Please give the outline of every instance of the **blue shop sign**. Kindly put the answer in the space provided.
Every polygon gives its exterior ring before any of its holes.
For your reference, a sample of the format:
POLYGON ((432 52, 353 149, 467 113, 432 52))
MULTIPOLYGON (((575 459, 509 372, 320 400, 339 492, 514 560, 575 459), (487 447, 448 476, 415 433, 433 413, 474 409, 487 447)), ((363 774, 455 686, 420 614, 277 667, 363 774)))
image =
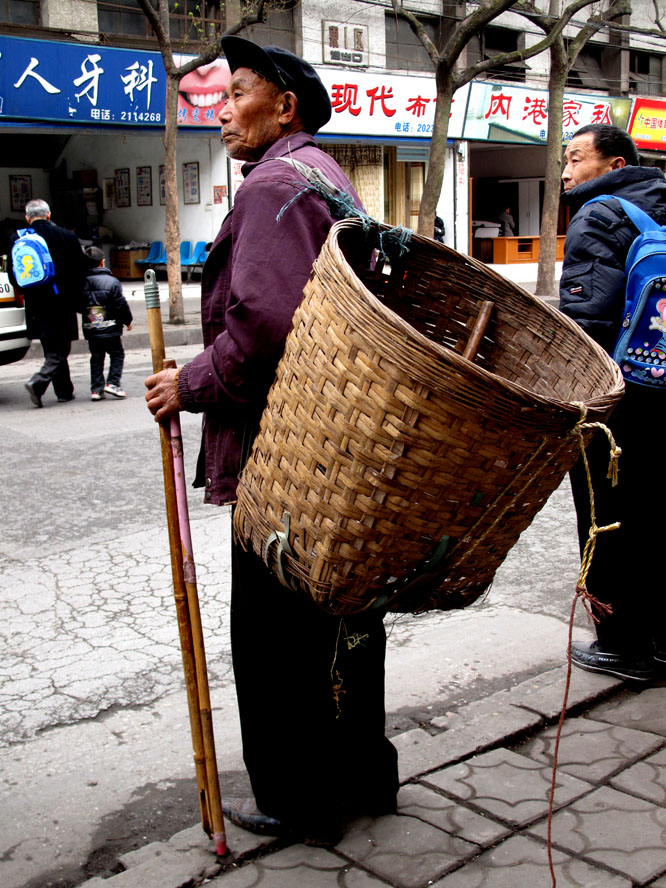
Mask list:
MULTIPOLYGON (((88 44, 69 43, 0 36, 0 119, 52 121, 89 125, 125 125, 163 128, 165 119, 166 75, 160 53, 88 44)), ((216 126, 212 107, 209 120, 202 114, 191 112, 192 121, 179 110, 179 124, 216 126)))

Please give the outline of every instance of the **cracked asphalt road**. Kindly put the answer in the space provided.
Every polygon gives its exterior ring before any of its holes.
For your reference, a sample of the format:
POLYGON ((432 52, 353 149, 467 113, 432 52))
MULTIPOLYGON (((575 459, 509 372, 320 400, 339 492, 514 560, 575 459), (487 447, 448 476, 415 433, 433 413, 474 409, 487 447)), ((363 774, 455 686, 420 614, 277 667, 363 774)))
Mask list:
MULTIPOLYGON (((58 405, 49 393, 41 411, 29 403, 23 384, 40 362, 29 360, 0 368, 0 428, 3 440, 0 541, 0 883, 5 888, 68 888, 112 867, 115 853, 167 836, 197 821, 187 712, 172 591, 158 432, 143 403, 143 378, 152 371, 148 350, 128 350, 123 381, 131 396, 125 401, 88 401, 88 358, 83 355, 70 358, 78 400, 58 405)), ((578 569, 573 512, 566 481, 511 553, 486 598, 465 611, 390 618, 387 669, 388 730, 392 734, 421 725, 455 707, 563 662, 570 604, 578 569)), ((202 505, 200 491, 190 490, 189 505, 223 792, 237 796, 246 786, 242 765, 227 631, 229 598, 229 512, 202 505)), ((198 451, 199 417, 182 415, 186 469, 191 476, 198 451)), ((199 346, 182 346, 169 353, 180 365, 199 350, 199 346)))

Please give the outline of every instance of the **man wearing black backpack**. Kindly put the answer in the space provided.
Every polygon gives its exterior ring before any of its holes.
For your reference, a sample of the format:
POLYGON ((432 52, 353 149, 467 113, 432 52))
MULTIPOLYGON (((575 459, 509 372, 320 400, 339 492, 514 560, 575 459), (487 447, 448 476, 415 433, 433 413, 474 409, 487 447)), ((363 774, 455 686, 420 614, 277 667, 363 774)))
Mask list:
MULTIPOLYGON (((666 666, 666 606, 657 556, 662 542, 658 516, 665 500, 666 482, 658 461, 661 449, 654 432, 666 401, 663 391, 627 381, 623 398, 608 423, 622 451, 618 484, 615 488, 607 478, 609 451, 607 436, 597 432, 587 451, 594 490, 597 525, 601 527, 619 520, 621 529, 599 534, 587 582, 588 593, 612 608, 612 613, 597 613, 596 641, 572 643, 572 662, 581 668, 647 682, 666 666)), ((622 328, 626 286, 625 263, 630 246, 639 233, 614 196, 632 202, 661 225, 666 225, 666 179, 659 169, 640 167, 635 143, 625 131, 611 125, 591 124, 577 131, 566 149, 563 198, 571 207, 573 215, 567 234, 560 288, 560 308, 611 354, 622 328), (598 195, 613 195, 610 199, 582 206, 598 195)), ((580 460, 571 474, 581 553, 590 534, 590 501, 585 469, 580 460)))
POLYGON ((26 203, 25 217, 29 227, 45 240, 55 268, 55 289, 52 282, 22 289, 15 276, 10 253, 8 272, 13 286, 21 291, 25 301, 27 334, 29 339, 40 339, 44 353, 44 362, 41 368, 25 385, 31 400, 36 407, 42 407, 42 397, 51 382, 58 402, 71 401, 75 396, 68 363, 72 340, 78 339, 77 312, 83 311, 83 290, 86 279, 87 265, 79 240, 72 231, 58 226, 50 221, 50 207, 44 200, 36 199, 26 203))

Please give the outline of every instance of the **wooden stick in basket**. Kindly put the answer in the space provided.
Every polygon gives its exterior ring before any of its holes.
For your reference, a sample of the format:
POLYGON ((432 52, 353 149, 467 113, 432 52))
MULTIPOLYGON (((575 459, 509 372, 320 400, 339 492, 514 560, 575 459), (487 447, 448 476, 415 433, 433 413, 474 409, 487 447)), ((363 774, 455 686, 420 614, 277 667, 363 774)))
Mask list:
POLYGON ((463 353, 463 357, 473 362, 475 358, 482 339, 484 335, 491 316, 494 305, 493 301, 482 301, 479 308, 479 312, 466 347, 463 353))
MULTIPOLYGON (((160 434, 167 518, 174 592, 186 688, 202 826, 205 832, 214 839, 217 855, 226 855, 227 849, 215 749, 205 652, 193 558, 182 454, 182 438, 178 413, 160 425, 160 434)), ((145 297, 153 367, 154 372, 176 365, 174 361, 166 361, 159 294, 153 270, 145 272, 145 297)))

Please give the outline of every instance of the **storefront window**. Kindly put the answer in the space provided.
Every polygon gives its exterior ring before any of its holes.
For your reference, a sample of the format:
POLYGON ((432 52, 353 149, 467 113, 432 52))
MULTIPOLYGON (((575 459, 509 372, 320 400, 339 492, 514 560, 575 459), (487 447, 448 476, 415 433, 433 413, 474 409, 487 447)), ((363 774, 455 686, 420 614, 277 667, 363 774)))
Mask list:
MULTIPOLYGON (((182 44, 189 44, 189 51, 196 53, 200 40, 221 33, 221 21, 220 0, 169 0, 169 22, 170 36, 181 48, 188 49, 182 44)), ((131 37, 154 37, 152 30, 145 16, 134 0, 98 0, 98 16, 100 32, 112 35, 119 35, 131 37)))
MULTIPOLYGON (((386 49, 386 67, 390 69, 403 70, 419 70, 434 71, 433 64, 428 54, 417 36, 412 31, 407 21, 391 13, 387 13, 385 17, 386 49)), ((442 24, 440 19, 419 17, 429 36, 438 49, 442 47, 441 32, 442 24)))
POLYGON ((39 0, 0 0, 0 20, 5 23, 29 25, 36 25, 40 24, 40 13, 39 0))
MULTIPOLYGON (((295 31, 293 15, 293 8, 298 0, 287 0, 278 8, 264 8, 265 22, 244 29, 241 36, 262 46, 276 45, 295 53, 295 31)), ((251 0, 243 0, 242 8, 251 7, 251 0)))
MULTIPOLYGON (((507 28, 491 27, 486 27, 471 39, 467 47, 467 60, 469 65, 477 64, 495 57, 518 49, 521 32, 507 28)), ((530 68, 525 62, 516 62, 508 64, 498 64, 486 71, 484 76, 490 79, 499 78, 516 82, 525 82, 525 72, 530 68)))
POLYGON ((582 50, 573 64, 566 80, 567 87, 571 89, 577 89, 581 88, 606 90, 611 87, 610 78, 614 72, 605 69, 603 58, 603 47, 588 43, 582 50))
POLYGON ((643 95, 663 95, 663 72, 666 56, 651 53, 631 50, 630 55, 630 72, 629 76, 630 86, 630 91, 643 95))
POLYGON ((98 0, 98 19, 99 29, 102 34, 121 35, 136 37, 146 37, 151 36, 152 32, 145 16, 133 0, 114 0, 110 2, 106 0, 98 0))

